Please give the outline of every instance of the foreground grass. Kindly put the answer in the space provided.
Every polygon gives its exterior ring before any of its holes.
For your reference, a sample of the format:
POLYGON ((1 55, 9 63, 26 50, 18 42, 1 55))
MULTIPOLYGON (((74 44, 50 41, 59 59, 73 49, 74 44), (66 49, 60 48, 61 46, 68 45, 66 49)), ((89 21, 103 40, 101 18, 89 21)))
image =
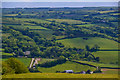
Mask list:
POLYGON ((118 78, 118 75, 116 74, 76 74, 62 73, 27 73, 25 74, 16 74, 8 75, 4 75, 1 77, 6 78, 118 78))

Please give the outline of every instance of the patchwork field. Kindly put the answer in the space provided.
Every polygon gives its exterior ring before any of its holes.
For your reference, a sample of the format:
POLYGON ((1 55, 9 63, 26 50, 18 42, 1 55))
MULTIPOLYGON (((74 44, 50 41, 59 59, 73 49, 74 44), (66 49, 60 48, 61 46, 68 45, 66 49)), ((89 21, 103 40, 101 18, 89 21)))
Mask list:
POLYGON ((57 41, 62 43, 67 47, 74 47, 81 48, 85 48, 86 45, 91 46, 89 47, 93 47, 96 43, 99 47, 100 45, 100 49, 110 49, 115 50, 113 49, 118 49, 118 43, 112 40, 107 39, 103 38, 95 37, 88 37, 88 40, 85 40, 81 37, 79 38, 65 39, 59 40, 57 41))

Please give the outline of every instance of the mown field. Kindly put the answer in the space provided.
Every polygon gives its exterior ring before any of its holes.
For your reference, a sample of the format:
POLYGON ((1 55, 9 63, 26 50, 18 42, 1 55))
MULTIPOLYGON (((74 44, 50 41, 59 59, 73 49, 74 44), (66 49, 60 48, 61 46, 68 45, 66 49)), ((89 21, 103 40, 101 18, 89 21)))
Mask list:
POLYGON ((85 48, 86 45, 91 46, 89 47, 93 47, 96 43, 100 48, 101 49, 110 49, 115 50, 113 49, 118 49, 118 43, 112 40, 107 39, 103 38, 95 37, 88 37, 87 36, 88 40, 85 40, 81 37, 78 38, 66 39, 59 40, 57 41, 62 43, 67 47, 74 47, 81 48, 85 48))
POLYGON ((67 61, 66 63, 60 64, 49 68, 39 67, 38 66, 38 70, 42 72, 43 73, 55 73, 57 71, 72 70, 74 70, 72 71, 77 72, 86 71, 90 69, 92 71, 96 70, 96 68, 85 65, 83 65, 73 62, 67 61))
MULTIPOLYGON (((26 73, 26 74, 12 74, 12 75, 3 75, 2 77, 4 78, 63 78, 62 80, 66 80, 66 78, 118 78, 118 75, 117 74, 67 74, 67 73, 26 73), (64 79, 65 78, 65 79, 64 79)), ((76 79, 76 80, 79 80, 79 79, 76 79)))

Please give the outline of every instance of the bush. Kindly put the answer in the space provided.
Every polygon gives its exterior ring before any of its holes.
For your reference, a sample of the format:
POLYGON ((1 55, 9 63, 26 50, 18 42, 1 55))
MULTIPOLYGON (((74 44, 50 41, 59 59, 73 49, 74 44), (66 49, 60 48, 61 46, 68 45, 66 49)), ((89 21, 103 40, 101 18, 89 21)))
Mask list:
POLYGON ((6 61, 5 61, 8 66, 14 70, 16 74, 22 73, 26 73, 29 72, 26 66, 21 62, 15 58, 10 58, 6 61))
POLYGON ((10 67, 9 66, 9 65, 4 62, 2 62, 2 75, 11 74, 15 73, 15 71, 10 67))

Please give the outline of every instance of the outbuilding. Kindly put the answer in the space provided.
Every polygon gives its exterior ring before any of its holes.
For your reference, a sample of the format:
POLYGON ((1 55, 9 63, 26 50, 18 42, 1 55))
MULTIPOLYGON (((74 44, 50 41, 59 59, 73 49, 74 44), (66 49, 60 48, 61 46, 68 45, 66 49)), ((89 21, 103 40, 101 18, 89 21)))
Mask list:
POLYGON ((68 73, 74 73, 73 70, 66 70, 63 72, 68 73))

